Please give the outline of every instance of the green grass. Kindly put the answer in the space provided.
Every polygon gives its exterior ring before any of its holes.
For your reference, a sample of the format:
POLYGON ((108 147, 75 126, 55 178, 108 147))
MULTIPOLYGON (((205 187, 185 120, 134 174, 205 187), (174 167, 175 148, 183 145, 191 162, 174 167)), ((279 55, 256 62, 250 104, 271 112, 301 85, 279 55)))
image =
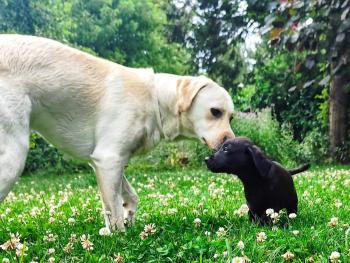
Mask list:
POLYGON ((350 262, 350 236, 349 232, 350 214, 350 166, 316 168, 294 178, 300 202, 297 219, 288 220, 287 216, 282 216, 281 221, 274 227, 249 223, 247 215, 240 217, 234 212, 245 202, 241 183, 232 176, 220 174, 212 174, 203 169, 181 170, 142 170, 129 167, 125 173, 139 194, 140 200, 137 221, 125 234, 116 233, 111 236, 99 236, 99 229, 103 227, 102 210, 94 174, 67 175, 59 176, 43 173, 30 176, 23 176, 16 185, 12 193, 0 207, 0 245, 10 239, 10 233, 19 233, 22 241, 28 248, 25 256, 16 257, 15 250, 4 251, 0 249, 0 260, 6 257, 12 262, 48 262, 49 257, 54 257, 56 262, 113 262, 114 255, 120 254, 125 262, 231 262, 232 257, 245 255, 253 262, 284 262, 282 255, 289 250, 295 255, 294 262, 306 262, 312 256, 315 262, 326 262, 333 251, 341 252, 341 262, 350 262), (139 234, 143 231, 144 226, 150 223, 156 224, 156 233, 141 241, 139 234), (83 250, 79 239, 83 234, 88 235, 95 248, 91 251, 83 250), (71 234, 77 234, 77 239, 70 253, 65 253, 63 249, 69 241, 71 234), (260 232, 266 232, 267 238, 265 242, 258 243, 255 236, 260 232), (57 236, 55 241, 50 242, 42 240, 49 232, 57 236), (219 227, 224 227, 227 232, 226 236, 219 238, 216 233, 219 227), (328 226, 332 217, 338 217, 339 222, 335 227, 328 226), (240 250, 236 245, 241 239, 244 243, 244 249, 240 250), (195 218, 201 219, 201 225, 197 228, 194 223, 195 218), (68 224, 68 218, 75 218, 75 224, 68 224), (52 255, 47 254, 50 248, 56 249, 52 255), (211 231, 211 236, 205 236, 205 231, 211 231), (56 219, 53 223, 49 223, 49 217, 56 219), (299 235, 293 234, 292 230, 299 230, 299 235), (30 213, 37 210, 36 215, 30 213))

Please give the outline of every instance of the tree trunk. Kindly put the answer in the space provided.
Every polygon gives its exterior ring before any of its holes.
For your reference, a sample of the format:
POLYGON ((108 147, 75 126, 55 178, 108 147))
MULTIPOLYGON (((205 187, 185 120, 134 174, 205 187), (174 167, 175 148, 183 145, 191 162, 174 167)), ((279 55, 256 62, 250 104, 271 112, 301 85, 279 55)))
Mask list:
POLYGON ((349 95, 346 89, 348 82, 347 77, 343 74, 339 75, 335 75, 333 80, 331 84, 329 98, 329 125, 330 149, 332 154, 334 154, 337 147, 341 146, 346 141, 347 135, 347 110, 349 102, 349 95))

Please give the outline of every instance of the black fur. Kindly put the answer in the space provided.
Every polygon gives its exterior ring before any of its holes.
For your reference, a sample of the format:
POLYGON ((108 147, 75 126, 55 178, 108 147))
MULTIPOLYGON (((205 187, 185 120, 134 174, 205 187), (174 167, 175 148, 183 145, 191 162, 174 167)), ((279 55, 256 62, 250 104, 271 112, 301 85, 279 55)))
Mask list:
POLYGON ((257 220, 268 223, 269 219, 266 215, 266 210, 271 207, 277 213, 282 209, 286 208, 288 213, 297 213, 298 205, 298 200, 292 177, 291 175, 307 170, 310 165, 306 165, 289 171, 282 167, 279 163, 272 161, 264 155, 260 149, 256 146, 247 138, 242 137, 238 137, 226 141, 217 152, 206 159, 207 168, 213 172, 220 173, 236 174, 243 184, 245 195, 249 209, 249 215, 252 220, 257 220))

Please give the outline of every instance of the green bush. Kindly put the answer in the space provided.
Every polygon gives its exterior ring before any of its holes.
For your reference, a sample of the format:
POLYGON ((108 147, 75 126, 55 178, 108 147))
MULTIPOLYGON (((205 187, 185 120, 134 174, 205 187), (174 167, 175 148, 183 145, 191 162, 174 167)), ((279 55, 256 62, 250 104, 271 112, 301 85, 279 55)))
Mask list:
POLYGON ((30 148, 27 159, 25 168, 23 173, 29 173, 34 172, 38 170, 44 169, 53 171, 58 174, 62 174, 65 172, 77 172, 82 171, 88 169, 88 165, 79 163, 75 160, 69 159, 65 159, 62 153, 58 151, 55 147, 49 144, 41 137, 36 133, 32 133, 30 140, 30 148))
POLYGON ((313 163, 318 163, 318 164, 323 162, 330 161, 329 156, 329 152, 328 147, 329 143, 328 138, 320 129, 316 128, 309 132, 305 137, 302 142, 301 147, 302 153, 306 160, 313 163))
POLYGON ((305 162, 300 156, 300 144, 293 139, 292 131, 290 126, 285 124, 281 125, 273 118, 270 109, 265 109, 256 113, 238 113, 233 122, 233 129, 237 137, 238 136, 244 136, 249 138, 256 144, 271 158, 287 166, 294 166, 297 164, 305 162))

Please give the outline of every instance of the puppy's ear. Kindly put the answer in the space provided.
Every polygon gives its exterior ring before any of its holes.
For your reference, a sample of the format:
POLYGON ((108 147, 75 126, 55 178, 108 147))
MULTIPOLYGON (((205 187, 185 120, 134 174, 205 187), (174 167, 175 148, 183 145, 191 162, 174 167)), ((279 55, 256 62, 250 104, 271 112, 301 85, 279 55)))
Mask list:
POLYGON ((252 158, 253 162, 261 177, 266 178, 267 178, 268 175, 272 165, 271 161, 264 155, 258 147, 254 146, 250 146, 249 145, 248 150, 249 153, 252 158))
POLYGON ((205 77, 182 77, 181 79, 177 80, 176 91, 177 102, 176 106, 177 114, 181 115, 180 114, 189 110, 194 99, 200 90, 206 86, 209 83, 205 81, 205 77))

